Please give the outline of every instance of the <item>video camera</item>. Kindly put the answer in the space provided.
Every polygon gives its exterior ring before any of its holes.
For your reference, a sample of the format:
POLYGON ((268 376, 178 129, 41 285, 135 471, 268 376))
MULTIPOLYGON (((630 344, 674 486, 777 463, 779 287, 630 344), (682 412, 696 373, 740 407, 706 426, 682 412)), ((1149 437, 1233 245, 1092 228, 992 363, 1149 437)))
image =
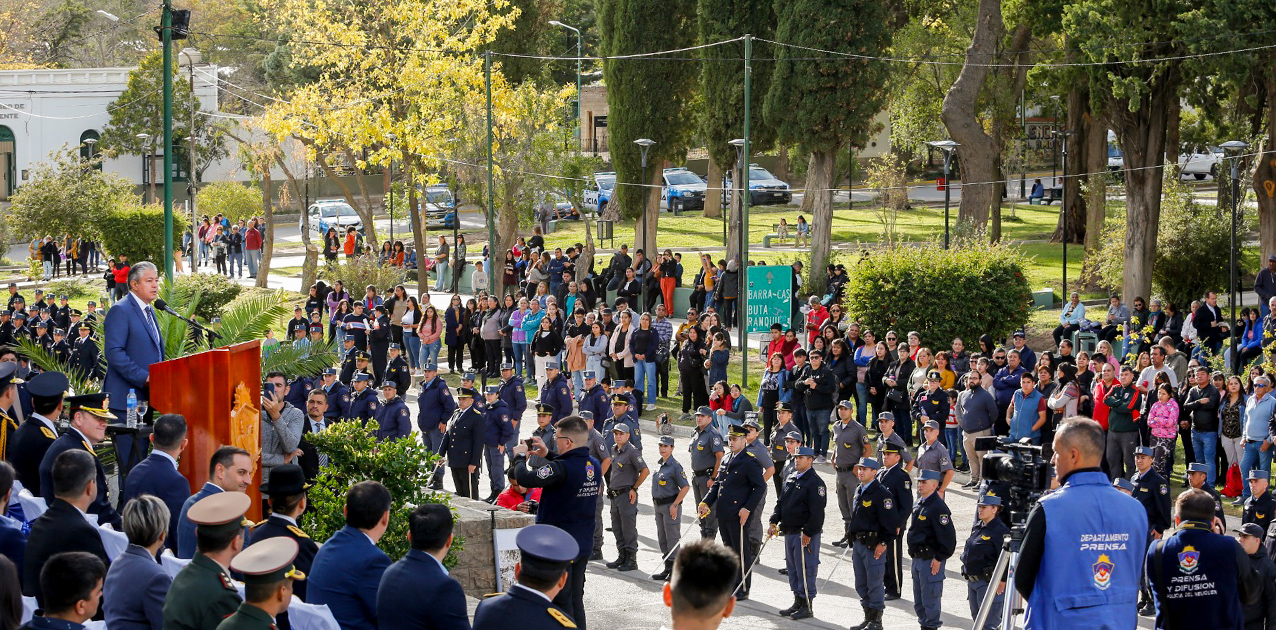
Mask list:
POLYGON ((1029 510, 1050 486, 1050 467, 1042 455, 1042 448, 1030 443, 1026 438, 1018 443, 1006 438, 991 436, 975 438, 975 451, 985 451, 982 461, 983 478, 992 483, 1000 482, 1008 490, 1003 498, 1003 512, 1007 514, 1012 526, 1024 524, 1029 510))

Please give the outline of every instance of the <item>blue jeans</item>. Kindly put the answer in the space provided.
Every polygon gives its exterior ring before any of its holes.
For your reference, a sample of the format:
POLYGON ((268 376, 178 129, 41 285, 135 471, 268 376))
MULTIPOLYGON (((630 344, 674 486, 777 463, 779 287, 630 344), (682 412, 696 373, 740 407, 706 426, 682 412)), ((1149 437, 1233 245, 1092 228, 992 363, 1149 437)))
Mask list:
POLYGON ((414 332, 410 332, 405 330, 403 334, 403 338, 406 349, 406 353, 410 367, 415 370, 420 363, 421 341, 418 335, 414 332))
POLYGON ((575 370, 571 372, 572 380, 575 388, 576 398, 578 401, 582 399, 585 391, 584 385, 583 370, 575 370))
MULTIPOLYGON (((1244 444, 1244 450, 1240 466, 1240 471, 1243 479, 1248 479, 1249 471, 1255 469, 1270 471, 1272 459, 1272 451, 1269 447, 1267 452, 1260 451, 1261 441, 1251 441, 1244 444)), ((1247 480, 1243 485, 1243 498, 1248 499, 1251 495, 1247 480)))
POLYGON ((441 339, 431 343, 425 344, 421 344, 421 360, 424 362, 428 362, 437 364, 439 352, 441 347, 441 339))
POLYGON ((640 389, 644 392, 644 403, 648 405, 654 405, 659 392, 658 389, 657 364, 653 361, 635 361, 634 365, 635 375, 634 380, 635 388, 640 389))
POLYGON ((817 456, 827 456, 830 439, 830 426, 832 409, 807 409, 807 420, 810 430, 810 441, 817 456))
POLYGON ((524 376, 524 363, 530 359, 530 354, 528 351, 528 344, 519 342, 512 342, 513 360, 516 375, 520 377, 524 376))
POLYGON ((228 276, 238 276, 242 277, 243 273, 243 260, 244 256, 242 252, 233 252, 229 254, 228 276))
POLYGON ((857 419, 860 424, 868 427, 867 419, 868 403, 869 395, 868 386, 864 383, 856 382, 857 400, 857 419))
POLYGON ((450 277, 449 270, 449 266, 447 262, 441 262, 436 264, 435 268, 436 276, 436 281, 433 288, 434 291, 443 291, 447 281, 450 277))
POLYGON ((1205 463, 1207 467, 1207 487, 1213 487, 1216 480, 1216 470, 1215 463, 1218 432, 1204 432, 1192 431, 1192 438, 1193 451, 1197 460, 1205 463))
POLYGON ((950 458, 950 462, 955 466, 958 460, 958 455, 961 454, 961 460, 965 465, 969 466, 969 462, 964 449, 962 435, 960 427, 944 428, 944 435, 950 458))

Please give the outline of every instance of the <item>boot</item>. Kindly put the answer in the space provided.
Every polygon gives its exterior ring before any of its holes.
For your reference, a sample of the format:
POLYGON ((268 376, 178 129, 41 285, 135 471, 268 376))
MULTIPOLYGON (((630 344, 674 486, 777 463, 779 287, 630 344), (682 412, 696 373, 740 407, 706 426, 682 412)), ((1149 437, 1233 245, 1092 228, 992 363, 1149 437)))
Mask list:
POLYGON ((800 607, 792 613, 790 617, 795 620, 805 619, 813 616, 811 608, 811 600, 814 598, 799 598, 800 607))
POLYGON ((622 556, 624 562, 617 567, 618 570, 623 572, 637 570, 638 566, 636 560, 636 552, 624 552, 622 556))
POLYGON ((857 625, 849 627, 849 630, 864 630, 872 625, 874 618, 874 610, 867 607, 862 608, 864 615, 864 621, 857 625))
POLYGON ((610 569, 615 569, 619 568, 623 564, 624 564, 628 555, 626 551, 621 550, 617 558, 613 561, 608 562, 604 565, 610 569))
POLYGON ((671 574, 673 562, 672 560, 665 560, 663 571, 650 576, 652 580, 665 581, 669 580, 671 574))
POLYGON ((882 618, 885 610, 871 610, 871 619, 868 625, 863 630, 884 630, 882 622, 882 618))
POLYGON ((777 611, 780 616, 788 617, 801 608, 802 604, 800 595, 795 595, 793 604, 790 607, 777 611))
POLYGON ((849 545, 849 535, 845 535, 840 539, 831 543, 834 547, 844 548, 849 545))

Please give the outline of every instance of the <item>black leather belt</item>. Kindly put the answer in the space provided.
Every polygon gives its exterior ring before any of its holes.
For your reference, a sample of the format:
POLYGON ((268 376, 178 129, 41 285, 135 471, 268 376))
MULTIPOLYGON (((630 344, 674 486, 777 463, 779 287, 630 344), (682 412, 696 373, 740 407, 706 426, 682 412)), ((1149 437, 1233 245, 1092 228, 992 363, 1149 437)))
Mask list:
POLYGON ((835 466, 835 470, 838 472, 848 472, 853 470, 854 466, 835 466))
POLYGON ((701 476, 709 476, 713 471, 712 467, 709 469, 693 470, 693 475, 698 477, 701 476))
POLYGON ((655 506, 664 506, 669 505, 673 503, 677 497, 675 495, 670 497, 660 498, 653 498, 653 502, 655 506))
POLYGON ((614 498, 623 494, 627 493, 632 490, 632 486, 627 487, 623 487, 609 490, 607 494, 609 498, 614 498))

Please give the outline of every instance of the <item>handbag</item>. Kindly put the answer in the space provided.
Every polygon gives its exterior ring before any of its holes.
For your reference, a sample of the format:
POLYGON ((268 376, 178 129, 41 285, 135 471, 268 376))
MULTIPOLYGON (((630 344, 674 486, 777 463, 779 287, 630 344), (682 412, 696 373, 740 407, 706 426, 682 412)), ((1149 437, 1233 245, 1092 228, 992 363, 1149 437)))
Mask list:
POLYGON ((1231 498, 1239 497, 1243 491, 1243 485, 1240 470, 1238 464, 1234 463, 1229 466, 1226 476, 1226 482, 1224 487, 1221 491, 1221 495, 1231 498))
POLYGON ((894 404, 900 404, 904 402, 905 396, 903 391, 891 387, 886 394, 886 400, 894 404))

